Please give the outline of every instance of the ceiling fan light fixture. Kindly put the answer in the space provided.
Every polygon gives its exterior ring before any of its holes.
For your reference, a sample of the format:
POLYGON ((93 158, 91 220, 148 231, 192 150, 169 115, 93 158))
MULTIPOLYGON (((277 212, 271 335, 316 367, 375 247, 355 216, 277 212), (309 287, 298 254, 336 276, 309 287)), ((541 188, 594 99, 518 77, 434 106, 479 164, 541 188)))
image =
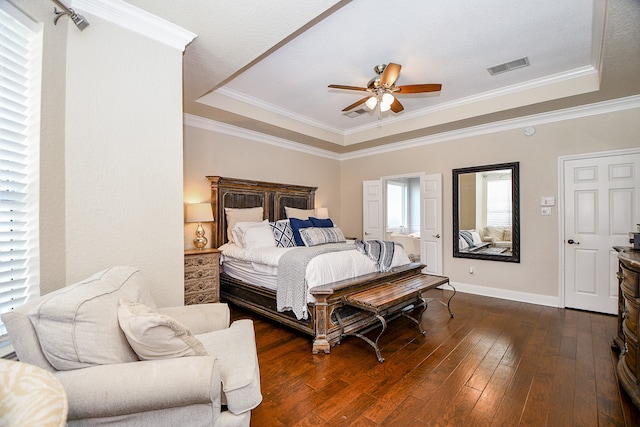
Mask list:
POLYGON ((381 112, 385 112, 389 110, 391 106, 391 104, 386 104, 388 103, 381 102, 380 105, 380 110, 381 112))
POLYGON ((381 99, 381 103, 391 105, 394 101, 395 100, 393 95, 390 93, 387 92, 383 94, 381 99))
POLYGON ((366 106, 371 110, 373 110, 376 106, 378 101, 376 96, 371 96, 365 103, 366 106))

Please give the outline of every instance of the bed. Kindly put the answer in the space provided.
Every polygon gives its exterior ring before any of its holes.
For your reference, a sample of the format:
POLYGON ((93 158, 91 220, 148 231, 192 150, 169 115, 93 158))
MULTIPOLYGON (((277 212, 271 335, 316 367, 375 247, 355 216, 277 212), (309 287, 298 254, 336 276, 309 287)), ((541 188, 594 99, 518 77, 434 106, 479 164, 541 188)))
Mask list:
MULTIPOLYGON (((224 253, 231 254, 230 250, 223 250, 220 280, 220 294, 222 300, 242 307, 300 331, 313 337, 312 353, 328 352, 338 342, 343 334, 362 329, 376 321, 367 313, 344 304, 343 300, 348 295, 388 282, 421 274, 423 265, 409 262, 408 256, 401 264, 383 272, 371 272, 325 284, 317 284, 309 289, 310 299, 306 305, 307 318, 301 318, 292 311, 278 311, 278 297, 273 283, 269 284, 268 274, 256 276, 248 261, 244 266, 242 260, 234 262, 224 253)), ((228 220, 229 211, 247 212, 254 211, 262 212, 261 218, 270 222, 286 219, 286 208, 307 211, 314 208, 316 187, 283 184, 213 176, 208 176, 211 188, 211 203, 215 221, 212 228, 212 246, 224 249, 230 247, 232 218, 228 220)))

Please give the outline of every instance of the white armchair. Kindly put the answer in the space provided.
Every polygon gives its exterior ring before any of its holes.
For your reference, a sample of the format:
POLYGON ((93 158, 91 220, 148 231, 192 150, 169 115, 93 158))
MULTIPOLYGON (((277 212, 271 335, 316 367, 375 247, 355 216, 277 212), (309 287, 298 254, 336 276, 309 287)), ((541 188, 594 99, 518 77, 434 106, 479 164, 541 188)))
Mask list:
POLYGON ((19 360, 50 371, 62 384, 68 396, 68 425, 173 426, 177 425, 250 426, 250 411, 261 403, 260 380, 253 322, 239 319, 231 324, 227 304, 209 304, 157 309, 154 304, 138 270, 130 267, 113 267, 81 282, 57 290, 2 316, 19 360), (145 339, 153 343, 145 347, 145 339))

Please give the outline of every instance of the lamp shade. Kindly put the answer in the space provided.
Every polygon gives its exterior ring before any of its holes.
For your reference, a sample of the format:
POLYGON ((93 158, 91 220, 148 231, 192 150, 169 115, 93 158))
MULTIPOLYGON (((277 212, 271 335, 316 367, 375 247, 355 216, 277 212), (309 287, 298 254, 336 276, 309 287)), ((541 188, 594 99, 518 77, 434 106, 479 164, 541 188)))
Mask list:
POLYGON ((214 220, 211 205, 210 203, 204 202, 205 203, 186 204, 186 222, 190 223, 193 222, 213 222, 214 220))
POLYGON ((317 218, 324 219, 329 218, 328 209, 329 208, 323 207, 319 207, 317 208, 316 209, 316 214, 317 218))

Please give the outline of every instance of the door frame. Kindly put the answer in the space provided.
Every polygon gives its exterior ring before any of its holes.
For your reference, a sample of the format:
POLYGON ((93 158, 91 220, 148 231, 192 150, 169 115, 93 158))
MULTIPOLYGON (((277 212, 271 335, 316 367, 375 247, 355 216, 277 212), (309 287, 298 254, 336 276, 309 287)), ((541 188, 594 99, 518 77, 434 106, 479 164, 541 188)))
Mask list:
POLYGON ((564 172, 565 166, 565 162, 576 160, 624 155, 640 154, 640 148, 604 151, 561 156, 558 157, 558 193, 557 197, 558 239, 559 268, 558 275, 558 307, 565 308, 565 257, 564 250, 565 244, 564 240, 565 230, 564 216, 565 206, 564 202, 565 190, 565 176, 564 172))

